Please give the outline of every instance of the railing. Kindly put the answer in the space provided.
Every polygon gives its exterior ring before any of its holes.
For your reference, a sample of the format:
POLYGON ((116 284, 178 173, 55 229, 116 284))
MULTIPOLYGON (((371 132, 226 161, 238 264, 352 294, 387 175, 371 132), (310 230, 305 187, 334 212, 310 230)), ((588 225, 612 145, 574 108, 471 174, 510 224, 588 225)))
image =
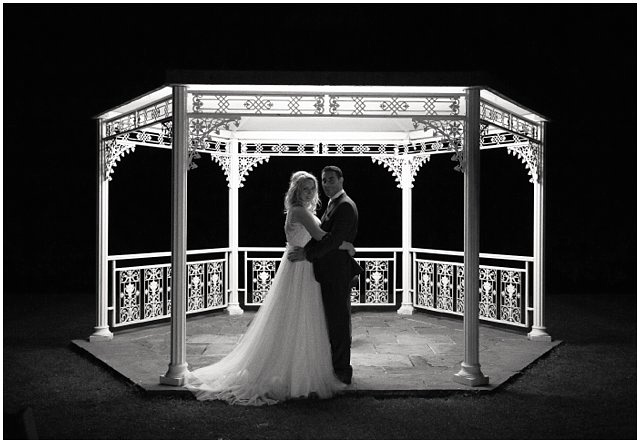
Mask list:
MULTIPOLYGON (((110 282, 110 326, 115 327, 139 324, 171 317, 171 252, 156 253, 117 255, 109 256, 110 282)), ((490 254, 480 254, 479 310, 480 319, 495 323, 529 328, 532 309, 530 297, 532 257, 490 254)), ((462 316, 464 312, 464 275, 463 252, 412 248, 412 280, 413 304, 416 308, 462 316)), ((226 308, 229 301, 229 248, 187 251, 187 315, 226 308)), ((356 260, 365 271, 358 279, 351 293, 352 306, 397 306, 402 280, 398 266, 401 262, 402 248, 357 248, 356 260)), ((265 301, 286 248, 239 248, 238 292, 244 294, 242 298, 245 306, 259 306, 265 301)))
MULTIPOLYGON (((171 275, 170 252, 139 254, 113 255, 108 257, 110 273, 110 291, 111 295, 108 308, 110 312, 110 325, 114 327, 144 323, 171 317, 171 275)), ((229 248, 187 251, 187 314, 204 312, 228 307, 228 262, 229 248)))
MULTIPOLYGON (((400 290, 397 283, 398 275, 396 264, 402 251, 400 248, 357 248, 356 260, 364 270, 364 274, 359 276, 356 287, 352 288, 351 301, 353 306, 396 306, 397 294, 400 290)), ((244 292, 244 305, 249 306, 259 306, 264 302, 284 254, 284 248, 240 248, 241 258, 239 262, 242 268, 239 274, 244 275, 245 288, 239 288, 239 292, 244 292)))
MULTIPOLYGON (((491 322, 529 328, 530 324, 529 312, 533 309, 530 304, 531 268, 533 257, 490 254, 480 254, 479 309, 479 318, 491 322), (503 263, 498 266, 487 263, 503 263), (507 267, 504 263, 512 265, 507 267)), ((448 313, 462 316, 464 312, 464 296, 465 292, 463 252, 411 248, 414 266, 413 272, 414 298, 413 302, 415 307, 430 311, 448 313)))

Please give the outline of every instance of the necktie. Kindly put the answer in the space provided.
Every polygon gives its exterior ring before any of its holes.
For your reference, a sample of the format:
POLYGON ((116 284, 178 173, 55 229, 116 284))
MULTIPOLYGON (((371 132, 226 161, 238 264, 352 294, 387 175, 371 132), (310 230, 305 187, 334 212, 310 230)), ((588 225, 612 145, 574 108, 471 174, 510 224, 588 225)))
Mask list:
POLYGON ((334 201, 332 200, 330 200, 328 204, 327 208, 321 220, 323 221, 326 219, 333 208, 334 206, 334 201))

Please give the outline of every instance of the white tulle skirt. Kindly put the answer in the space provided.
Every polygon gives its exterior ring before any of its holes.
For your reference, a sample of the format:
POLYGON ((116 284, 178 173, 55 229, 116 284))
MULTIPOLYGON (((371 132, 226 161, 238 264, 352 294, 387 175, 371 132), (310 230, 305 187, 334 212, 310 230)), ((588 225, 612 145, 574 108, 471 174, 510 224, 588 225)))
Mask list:
POLYGON ((335 377, 332 366, 330 346, 319 284, 315 280, 311 263, 306 261, 292 263, 286 259, 285 252, 269 293, 243 337, 231 353, 217 363, 188 372, 186 387, 194 393, 198 400, 222 400, 232 404, 259 406, 295 398, 307 397, 312 393, 321 398, 329 398, 345 386, 335 377))

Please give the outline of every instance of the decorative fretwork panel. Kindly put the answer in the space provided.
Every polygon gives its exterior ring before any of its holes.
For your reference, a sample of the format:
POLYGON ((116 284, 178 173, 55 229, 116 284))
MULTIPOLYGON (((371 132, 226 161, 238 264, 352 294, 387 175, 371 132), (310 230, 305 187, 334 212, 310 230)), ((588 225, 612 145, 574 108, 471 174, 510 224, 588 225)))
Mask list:
POLYGON ((365 280, 366 284, 365 293, 365 303, 378 304, 388 303, 389 297, 389 267, 387 261, 377 260, 376 261, 368 260, 365 263, 365 280))
POLYGON ((508 147, 507 151, 511 154, 520 158, 522 162, 527 166, 528 173, 531 177, 529 181, 532 183, 539 180, 541 169, 541 164, 540 159, 542 146, 538 144, 530 142, 523 146, 513 147, 508 147))
POLYGON ((361 279, 359 275, 358 277, 355 284, 351 289, 350 297, 352 305, 353 304, 360 304, 361 292, 361 279))
POLYGON ((128 153, 135 151, 135 143, 127 142, 111 139, 113 140, 108 140, 103 143, 104 151, 104 179, 111 181, 117 162, 121 160, 128 153))
POLYGON ((358 116, 459 116, 464 115, 464 96, 458 94, 446 95, 376 95, 352 95, 348 96, 317 94, 225 94, 210 92, 194 92, 190 96, 189 112, 194 113, 253 115, 285 115, 290 116, 311 115, 358 116))
POLYGON ((273 259, 265 260, 253 259, 251 269, 252 283, 249 303, 254 304, 260 304, 264 302, 272 285, 276 273, 279 266, 279 260, 273 259))
MULTIPOLYGON (((479 317, 484 320, 521 326, 526 326, 523 314, 525 307, 524 286, 522 282, 526 281, 527 271, 523 269, 504 268, 491 266, 480 266, 480 272, 478 284, 479 298, 479 317)), ((429 260, 416 259, 417 272, 415 284, 416 294, 416 307, 459 315, 464 315, 465 289, 464 266, 460 263, 441 262, 429 260), (455 292, 455 304, 453 298, 455 292)))
POLYGON ((191 96, 189 112, 202 113, 256 115, 320 115, 325 113, 324 99, 324 95, 291 95, 261 94, 257 95, 247 94, 211 94, 194 92, 191 96))
POLYGON ((404 145, 392 143, 324 143, 320 145, 322 154, 341 155, 374 155, 385 154, 398 155, 404 151, 404 145))
POLYGON ((442 138, 441 142, 446 145, 447 149, 454 151, 453 161, 457 161, 458 165, 454 169, 460 172, 464 172, 464 159, 463 155, 465 124, 465 120, 436 120, 413 118, 413 124, 416 129, 428 130, 432 132, 437 136, 442 138))
POLYGON ((164 313, 164 298, 165 294, 164 287, 164 271, 163 267, 156 267, 152 268, 144 269, 144 318, 151 318, 162 317, 164 313))
MULTIPOLYGON (((160 264, 162 265, 119 268, 114 269, 114 276, 117 283, 117 298, 113 320, 114 327, 166 318, 170 317, 172 308, 171 273, 171 264, 160 264)), ((186 313, 199 312, 219 308, 226 306, 225 285, 225 259, 215 259, 187 264, 187 304, 186 313)))
POLYGON ((464 304, 465 294, 464 290, 465 286, 464 265, 461 265, 456 266, 457 270, 456 275, 456 312, 464 314, 465 305, 464 304))
POLYGON ((206 263, 207 269, 207 296, 206 307, 219 307, 224 305, 224 296, 225 292, 224 277, 224 260, 217 261, 206 263))
POLYGON ((540 140, 540 129, 538 124, 528 121, 509 112, 485 101, 481 100, 480 107, 480 118, 497 126, 517 134, 525 135, 536 140, 540 140))
POLYGON ((412 187, 417 173, 421 166, 426 162, 430 160, 430 155, 424 155, 421 154, 417 155, 390 156, 386 155, 372 156, 371 159, 375 164, 376 162, 386 167, 394 176, 398 183, 397 188, 412 187), (408 174, 407 180, 405 180, 404 173, 408 174), (403 168, 405 165, 409 165, 408 169, 403 168))
POLYGON ((435 307, 434 300, 435 293, 434 288, 434 283, 435 279, 434 270, 435 270, 434 263, 424 262, 419 262, 417 268, 417 277, 418 281, 417 296, 417 304, 420 306, 431 307, 431 308, 435 307))
POLYGON ((172 146, 172 139, 171 135, 161 130, 144 129, 146 130, 135 130, 119 136, 115 138, 118 141, 132 143, 136 145, 155 147, 159 146, 170 147, 172 146))
MULTIPOLYGON (((355 286, 351 288, 351 304, 363 306, 384 306, 395 305, 395 293, 393 267, 394 260, 387 258, 379 259, 366 258, 357 260, 365 272, 358 277, 355 286)), ((280 264, 280 259, 264 259, 252 258, 247 261, 249 279, 247 283, 248 290, 245 297, 245 303, 249 305, 261 305, 266 299, 280 264)))
POLYGON ((200 263, 196 264, 188 264, 187 289, 187 312, 200 310, 204 308, 204 268, 203 264, 200 263))
POLYGON ((172 307, 172 292, 171 290, 172 286, 171 281, 172 283, 172 270, 170 266, 170 264, 167 269, 167 306, 166 315, 169 316, 171 315, 172 307))
POLYGON ((211 148, 212 142, 209 137, 213 134, 220 135, 220 130, 231 130, 233 126, 237 127, 240 121, 239 117, 219 118, 212 118, 205 117, 201 118, 189 118, 189 162, 188 166, 190 170, 197 168, 195 161, 201 157, 198 151, 205 150, 217 151, 211 148))
POLYGON ((118 289, 119 301, 118 305, 119 309, 118 322, 123 323, 134 322, 140 319, 140 315, 141 311, 140 306, 140 269, 131 269, 120 273, 119 285, 118 289))
POLYGON ((433 116, 456 116, 461 114, 461 104, 464 100, 463 96, 345 96, 329 95, 329 111, 330 115, 351 116, 397 116, 410 115, 433 116))
POLYGON ((233 178, 231 165, 232 157, 226 154, 211 154, 212 160, 219 164, 225 173, 229 187, 233 186, 244 187, 243 183, 251 170, 256 166, 264 162, 268 162, 270 157, 267 155, 256 154, 246 155, 241 154, 237 156, 238 162, 238 175, 233 178))
POLYGON ((501 318, 509 322, 518 323, 522 323, 521 315, 522 309, 522 286, 521 273, 513 271, 506 271, 501 273, 500 288, 501 313, 501 318))
POLYGON ((318 154, 320 150, 320 143, 256 143, 242 142, 240 146, 240 152, 244 154, 290 154, 294 155, 305 154, 318 154))
POLYGON ((167 98, 154 103, 150 105, 128 113, 113 119, 107 120, 103 123, 103 137, 107 138, 153 124, 172 117, 172 98, 167 98))
POLYGON ((479 315, 481 318, 492 319, 497 319, 497 282, 496 277, 497 273, 496 269, 480 267, 480 290, 479 311, 479 315))
POLYGON ((454 265, 448 264, 442 264, 438 263, 436 267, 437 271, 436 278, 436 308, 442 310, 449 311, 453 311, 453 279, 454 265))

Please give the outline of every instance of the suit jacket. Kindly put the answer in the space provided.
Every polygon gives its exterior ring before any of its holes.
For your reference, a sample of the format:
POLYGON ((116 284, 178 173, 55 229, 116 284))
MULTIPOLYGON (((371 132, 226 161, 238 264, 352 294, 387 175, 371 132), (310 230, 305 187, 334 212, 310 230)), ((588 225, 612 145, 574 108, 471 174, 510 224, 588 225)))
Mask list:
POLYGON ((353 276, 363 272, 362 269, 347 251, 338 249, 344 240, 353 243, 357 235, 358 223, 358 213, 356 204, 344 193, 335 200, 332 209, 322 216, 320 228, 328 232, 320 241, 310 240, 304 248, 307 259, 313 262, 315 278, 320 282, 329 279, 343 279, 349 282, 353 276))

